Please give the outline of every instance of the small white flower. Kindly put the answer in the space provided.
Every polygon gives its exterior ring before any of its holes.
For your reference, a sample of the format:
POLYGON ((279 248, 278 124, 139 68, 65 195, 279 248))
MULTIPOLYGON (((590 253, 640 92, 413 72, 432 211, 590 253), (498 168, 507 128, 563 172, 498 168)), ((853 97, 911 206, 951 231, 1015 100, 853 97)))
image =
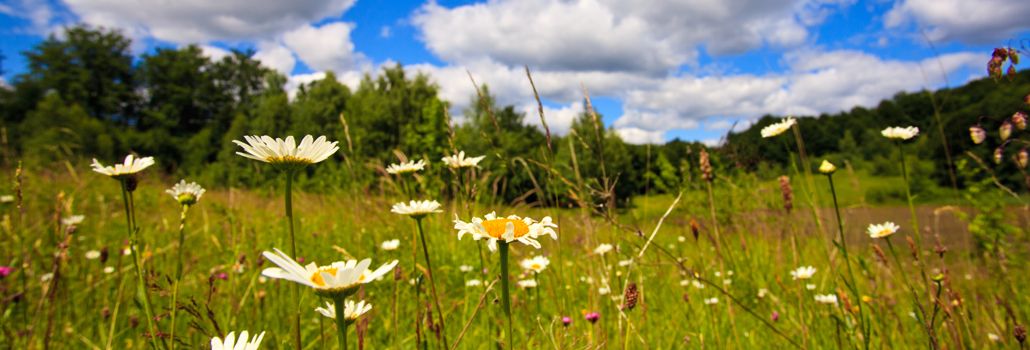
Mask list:
POLYGON ((704 304, 709 305, 713 305, 718 304, 719 301, 717 297, 711 297, 713 298, 708 298, 704 299, 704 304))
POLYGON ((678 242, 686 242, 686 237, 682 236, 678 236, 677 238, 678 242))
POLYGON ((610 292, 609 288, 605 287, 599 287, 598 290, 599 295, 606 295, 610 293, 610 292))
POLYGON ((612 251, 614 247, 611 244, 603 243, 599 245, 593 250, 594 254, 603 255, 607 253, 612 251))
POLYGON ((521 261, 521 265, 523 269, 539 273, 546 269, 549 264, 549 259, 543 256, 536 256, 529 259, 525 259, 521 261))
POLYGON ((814 290, 818 287, 814 284, 806 284, 805 287, 808 290, 814 290))
POLYGON ((992 333, 988 333, 988 339, 993 342, 998 342, 1002 339, 996 334, 992 333))
POLYGON ((537 286, 537 281, 533 279, 529 279, 525 280, 521 280, 517 282, 518 287, 525 289, 538 287, 537 286))
POLYGON ((715 277, 720 277, 722 276, 722 272, 720 271, 715 271, 714 274, 715 277))
MULTIPOLYGON (((372 309, 372 305, 362 300, 357 302, 350 300, 346 300, 344 307, 344 315, 346 324, 352 323, 372 309)), ((327 318, 336 319, 336 309, 335 304, 327 301, 324 307, 319 307, 314 310, 327 318)))
POLYGON ((388 251, 397 250, 400 244, 400 243, 399 239, 394 239, 390 240, 382 241, 381 245, 381 249, 388 251))
POLYGON ((61 219, 61 223, 66 226, 74 226, 79 224, 83 222, 86 216, 82 215, 73 215, 61 219))
POLYGON ((130 154, 125 158, 123 163, 110 166, 105 166, 96 159, 93 159, 92 167, 94 171, 115 178, 119 178, 133 175, 142 171, 155 163, 155 162, 153 157, 147 157, 137 158, 133 155, 130 154))
POLYGON ((42 275, 41 274, 40 280, 43 282, 48 282, 52 280, 54 276, 54 274, 52 273, 46 273, 42 275))
POLYGON ((441 204, 435 200, 427 200, 417 201, 413 200, 407 203, 402 202, 394 204, 391 210, 394 214, 406 215, 415 218, 422 218, 429 214, 443 212, 440 210, 441 204))
POLYGON ((581 276, 579 280, 580 280, 580 282, 588 284, 592 284, 594 283, 594 279, 592 277, 586 276, 581 276))
POLYGON ((814 296, 814 298, 817 302, 825 304, 830 304, 835 305, 839 302, 838 301, 837 295, 833 294, 831 294, 819 295, 818 294, 814 296))
POLYGON ((632 260, 631 259, 628 259, 624 260, 620 260, 617 264, 619 265, 617 266, 624 267, 629 266, 632 262, 632 260))
POLYGON ((763 138, 767 138, 777 136, 783 133, 789 129, 796 124, 796 120, 792 117, 788 117, 779 122, 774 123, 761 129, 760 133, 763 138))
POLYGON ((679 284, 680 284, 681 287, 685 287, 690 285, 691 281, 689 280, 683 279, 685 280, 681 280, 679 284))
POLYGON ((724 279, 723 282, 724 285, 730 285, 732 282, 732 280, 730 279, 724 279))
POLYGON ((910 127, 889 127, 882 130, 881 133, 884 137, 891 139, 908 140, 918 135, 919 131, 918 127, 908 126, 910 127))
POLYGON ((324 135, 314 140, 312 135, 305 135, 298 146, 292 136, 288 136, 285 140, 268 136, 254 136, 244 136, 246 143, 236 140, 231 141, 243 148, 244 152, 237 152, 235 154, 248 158, 276 165, 291 167, 303 166, 323 161, 337 152, 339 148, 336 141, 330 143, 324 135))
POLYGON ((106 275, 107 274, 113 273, 115 270, 115 268, 111 266, 108 266, 103 269, 103 271, 106 275))
POLYGON ((816 269, 811 266, 803 266, 793 270, 790 274, 794 280, 803 279, 809 279, 816 273, 816 269))
POLYGON ((123 247, 122 254, 126 256, 127 256, 132 254, 132 250, 131 247, 125 247, 124 249, 123 247))
POLYGON ((242 331, 237 340, 235 336, 235 332, 231 332, 225 337, 224 341, 218 337, 211 338, 211 350, 257 350, 259 347, 265 334, 264 331, 252 339, 248 339, 249 335, 247 331, 242 331))
POLYGON ((90 250, 85 253, 85 258, 89 260, 93 260, 97 259, 101 256, 101 252, 96 250, 90 250))
POLYGON ((871 238, 881 238, 889 236, 893 234, 898 231, 900 227, 892 222, 889 221, 882 224, 872 224, 868 227, 867 232, 871 238))
POLYGON ((468 287, 473 287, 480 286, 482 285, 482 281, 478 279, 470 279, 465 282, 465 286, 468 287))
POLYGON ((459 267, 459 271, 464 272, 471 272, 473 269, 473 267, 468 265, 460 265, 459 267))
POLYGON ((206 191, 205 189, 195 182, 188 183, 184 179, 177 183, 171 188, 165 191, 169 194, 182 205, 192 205, 196 203, 206 191))
POLYGON ((12 195, 0 195, 0 203, 10 203, 15 201, 15 197, 12 195))
POLYGON ((765 288, 760 288, 757 293, 757 297, 760 298, 760 299, 765 297, 769 293, 767 289, 765 288))
POLYGON ((486 157, 484 156, 465 158, 465 151, 460 151, 458 154, 450 156, 444 157, 441 159, 449 168, 456 169, 465 168, 478 167, 478 163, 486 157))
POLYGON ((705 285, 700 281, 695 279, 691 282, 693 286, 697 289, 704 289, 705 287, 705 285))
POLYGON ((413 173, 424 170, 424 169, 427 164, 424 159, 421 159, 417 161, 412 161, 404 162, 397 164, 391 164, 385 169, 389 174, 400 175, 413 173))

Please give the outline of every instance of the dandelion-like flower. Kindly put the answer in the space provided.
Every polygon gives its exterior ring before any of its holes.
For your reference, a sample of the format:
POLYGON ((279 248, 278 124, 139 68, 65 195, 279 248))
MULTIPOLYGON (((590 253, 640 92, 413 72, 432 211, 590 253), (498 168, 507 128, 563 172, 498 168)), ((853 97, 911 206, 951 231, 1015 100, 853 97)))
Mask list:
MULTIPOLYGON (((372 309, 372 305, 362 300, 357 302, 347 300, 344 304, 344 313, 345 321, 348 325, 354 322, 363 315, 372 309)), ((336 319, 336 305, 327 301, 324 307, 319 307, 314 310, 327 318, 336 319)))
POLYGON ((815 295, 814 298, 817 302, 825 304, 830 304, 835 305, 838 303, 838 299, 837 295, 833 294, 826 294, 824 295, 815 295))
POLYGON ((450 156, 442 157, 441 161, 450 168, 455 169, 478 167, 478 163, 486 157, 484 156, 474 157, 470 157, 466 158, 464 150, 459 152, 460 153, 450 156))
POLYGON ((542 272, 549 264, 549 259, 543 256, 536 256, 529 259, 525 259, 521 261, 521 265, 523 269, 532 271, 536 273, 542 272))
POLYGON ((394 240, 389 240, 381 242, 381 249, 389 251, 395 250, 399 247, 400 243, 399 239, 392 239, 394 240))
POLYGON ((427 200, 417 201, 413 200, 407 203, 402 202, 394 204, 391 210, 391 212, 402 215, 406 215, 416 219, 424 217, 429 214, 442 212, 440 203, 434 200, 427 200))
POLYGON ((820 173, 826 174, 828 175, 833 173, 838 169, 835 165, 831 163, 827 160, 823 160, 818 169, 820 173))
POLYGON ((211 338, 211 350, 257 350, 266 332, 263 332, 254 338, 248 339, 250 334, 246 331, 242 331, 237 339, 235 336, 235 332, 230 332, 223 340, 218 337, 211 338))
POLYGON ((397 164, 392 164, 387 167, 386 171, 391 174, 398 175, 408 174, 424 170, 424 169, 427 164, 424 160, 421 159, 417 161, 412 161, 404 162, 397 164))
POLYGON ((792 117, 788 117, 779 122, 774 123, 761 129, 761 136, 764 138, 768 138, 780 135, 788 130, 796 124, 796 120, 792 117))
POLYGON ((377 280, 393 269, 398 264, 397 260, 383 265, 374 271, 368 270, 371 260, 365 259, 360 261, 354 260, 336 262, 325 266, 320 266, 313 262, 301 267, 294 259, 277 249, 273 252, 262 252, 265 258, 278 266, 264 269, 262 275, 272 278, 289 280, 309 287, 315 290, 318 295, 326 296, 351 295, 359 285, 368 283, 377 280))
POLYGON ((498 240, 508 243, 516 241, 539 249, 540 245, 536 238, 547 234, 557 241, 557 235, 554 229, 558 227, 548 215, 538 222, 528 217, 524 218, 514 215, 501 218, 492 212, 481 218, 475 217, 469 223, 456 219, 454 228, 458 231, 459 240, 465 235, 471 235, 474 240, 486 239, 488 247, 491 251, 496 251, 498 240))
POLYGON ((892 222, 886 222, 882 224, 872 224, 868 227, 867 232, 871 238, 881 238, 889 236, 893 234, 901 228, 892 222))
POLYGON ((595 248, 593 252, 598 255, 603 255, 607 253, 612 251, 614 247, 610 244, 604 243, 602 243, 595 248))
POLYGON ((192 205, 196 203, 206 191, 205 189, 195 182, 188 183, 184 179, 177 183, 171 188, 165 191, 169 194, 182 205, 192 205))
POLYGON ((74 226, 79 224, 83 222, 86 216, 82 215, 73 215, 61 219, 61 223, 65 226, 74 226))
POLYGON ((891 139, 904 140, 908 140, 918 135, 919 131, 918 127, 908 126, 910 127, 889 127, 882 130, 881 133, 884 137, 891 139))
POLYGON ((791 275, 794 280, 803 279, 809 279, 817 272, 816 268, 809 266, 802 266, 790 272, 791 275))
POLYGON ((321 136, 316 139, 310 135, 305 135, 298 146, 293 136, 289 136, 284 139, 253 135, 255 136, 244 136, 245 142, 233 140, 233 142, 243 148, 244 152, 235 152, 240 156, 268 163, 273 165, 287 167, 300 167, 321 162, 333 155, 339 148, 336 141, 329 142, 325 136, 321 136))
POLYGON ((135 175, 155 163, 154 158, 152 157, 147 157, 137 158, 133 155, 129 154, 124 160, 123 163, 110 166, 105 166, 96 159, 94 157, 92 164, 93 171, 115 178, 121 178, 135 175))

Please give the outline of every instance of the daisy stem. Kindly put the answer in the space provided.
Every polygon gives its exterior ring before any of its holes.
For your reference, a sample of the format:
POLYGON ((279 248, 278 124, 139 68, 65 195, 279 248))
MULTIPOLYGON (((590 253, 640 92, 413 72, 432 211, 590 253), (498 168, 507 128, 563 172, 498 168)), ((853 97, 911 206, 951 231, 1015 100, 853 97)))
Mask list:
MULTIPOLYGON (((286 171, 286 179, 284 199, 285 212, 289 234, 291 254, 294 258, 298 257, 295 238, 294 218, 292 204, 292 183, 295 175, 295 171, 291 169, 286 171)), ((295 301, 296 306, 293 313, 293 324, 294 346, 296 350, 303 350, 300 325, 300 304, 299 291, 300 285, 295 285, 291 287, 291 299, 295 301)))
POLYGON ((171 324, 170 337, 169 337, 172 341, 170 347, 174 350, 176 342, 175 341, 176 328, 177 303, 177 299, 179 288, 183 273, 183 255, 184 237, 186 218, 187 213, 189 209, 189 205, 182 205, 182 209, 180 219, 178 244, 176 248, 178 252, 176 274, 175 280, 173 286, 171 305, 171 313, 170 320, 171 324))
POLYGON ((145 315, 147 319, 148 327, 150 334, 151 345, 156 349, 164 348, 157 343, 158 335, 154 323, 154 319, 149 297, 146 287, 145 278, 141 265, 141 260, 138 246, 139 244, 138 234, 135 226, 134 203, 132 196, 132 191, 128 190, 127 179, 121 180, 122 190, 128 228, 128 233, 130 241, 130 249, 132 253, 134 268, 138 278, 137 279, 138 283, 137 287, 138 295, 142 300, 145 315))
POLYGON ((432 267, 422 224, 422 218, 415 218, 417 226, 422 248, 426 262, 431 290, 438 316, 437 315, 440 325, 440 331, 444 344, 449 344, 447 340, 444 324, 444 316, 438 295, 436 290, 434 273, 432 267))
POLYGON ((900 164, 902 171, 903 179, 905 187, 907 201, 912 219, 912 223, 914 231, 913 236, 914 234, 918 248, 921 249, 922 245, 921 237, 921 233, 919 228, 918 219, 914 205, 913 197, 911 191, 911 189, 905 156, 904 147, 902 143, 898 142, 900 157, 900 164))
POLYGON ((345 312, 345 298, 342 296, 335 296, 334 298, 335 319, 337 324, 339 348, 342 350, 347 350, 347 324, 345 312))
POLYGON ((828 173, 827 176, 832 197, 837 220, 840 244, 840 249, 843 255, 850 282, 846 283, 854 294, 858 302, 859 314, 859 318, 862 322, 861 327, 863 338, 864 348, 868 350, 870 346, 869 331, 869 326, 865 317, 860 293, 859 293, 856 279, 851 266, 847 247, 847 243, 843 228, 843 224, 840 213, 838 201, 833 180, 832 173, 828 173))
POLYGON ((510 301, 509 282, 508 255, 508 243, 503 241, 498 242, 500 257, 500 272, 502 299, 502 306, 508 321, 507 338, 509 345, 508 349, 515 349, 514 342, 513 324, 510 301))

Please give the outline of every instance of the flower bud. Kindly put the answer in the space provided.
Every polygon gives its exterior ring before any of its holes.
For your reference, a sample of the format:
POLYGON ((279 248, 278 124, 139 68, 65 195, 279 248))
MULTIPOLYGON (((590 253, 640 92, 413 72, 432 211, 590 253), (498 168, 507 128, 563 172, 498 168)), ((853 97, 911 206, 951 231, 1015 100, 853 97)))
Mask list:
POLYGON ((999 129, 999 135, 1002 141, 1008 140, 1011 135, 1013 127, 1011 122, 1007 121, 1004 121, 1006 122, 1003 122, 999 129))
POLYGON ((837 167, 833 164, 826 160, 823 160, 818 170, 822 173, 828 175, 834 173, 837 169, 837 167))
POLYGON ((1016 160, 1017 164, 1020 168, 1025 169, 1030 161, 1030 154, 1025 147, 1018 152, 1016 156, 1016 160))
POLYGON ((1003 156, 1003 147, 999 147, 994 150, 993 156, 993 160, 995 164, 999 164, 1002 162, 1003 156))
POLYGON ((974 144, 980 144, 984 142, 987 136, 985 131, 979 124, 969 127, 970 136, 974 144))
POLYGON ((1011 120, 1015 126, 1017 130, 1025 130, 1027 126, 1027 114, 1021 111, 1017 111, 1012 115, 1011 120))

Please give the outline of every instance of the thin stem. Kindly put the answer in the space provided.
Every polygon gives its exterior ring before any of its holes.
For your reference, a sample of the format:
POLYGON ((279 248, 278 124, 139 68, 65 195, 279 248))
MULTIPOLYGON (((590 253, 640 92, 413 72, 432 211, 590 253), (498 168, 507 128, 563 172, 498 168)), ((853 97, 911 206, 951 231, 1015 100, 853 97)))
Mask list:
POLYGON ((850 283, 845 283, 848 285, 858 301, 859 313, 859 318, 862 322, 861 329, 863 333, 863 343, 865 349, 869 349, 870 342, 869 335, 869 326, 864 315, 864 310, 861 299, 861 295, 858 290, 858 286, 850 262, 847 246, 847 241, 844 233, 843 224, 839 208, 838 199, 835 190, 832 173, 827 175, 838 225, 840 245, 841 250, 844 257, 850 283))
MULTIPOLYGON (((291 255, 296 259, 298 257, 295 236, 294 218, 292 204, 292 183, 295 175, 295 171, 291 169, 286 171, 286 179, 284 199, 285 211, 289 235, 291 255)), ((303 350, 300 323, 300 302, 299 293, 300 285, 295 284, 290 287, 291 291, 291 299, 295 302, 296 306, 293 313, 293 324, 294 346, 296 350, 303 350)))
POLYGON ((501 280, 502 306, 508 321, 507 334, 507 338, 509 345, 509 349, 515 349, 512 315, 511 311, 509 285, 508 252, 508 242, 498 242, 500 255, 500 267, 501 273, 500 278, 501 280))
POLYGON ((140 253, 138 248, 139 240, 135 225, 134 206, 132 192, 128 190, 126 180, 122 179, 122 191, 127 220, 128 229, 128 233, 130 241, 130 249, 132 253, 134 268, 138 278, 137 291, 142 300, 145 315, 147 320, 151 344, 153 348, 158 349, 163 348, 158 345, 157 339, 158 335, 154 320, 152 309, 148 293, 146 288, 145 277, 141 265, 140 253))
POLYGON ((347 342, 347 324, 345 312, 345 301, 343 296, 334 297, 335 318, 337 326, 339 347, 342 350, 346 350, 348 345, 347 342))
POLYGON ((900 163, 906 192, 906 196, 912 219, 912 223, 917 245, 921 250, 922 245, 920 228, 918 222, 918 220, 915 209, 911 189, 905 156, 904 148, 902 143, 898 142, 900 157, 900 163))
POLYGON ((444 344, 448 344, 444 324, 444 319, 445 319, 437 292, 435 285, 435 279, 432 267, 422 224, 422 218, 416 218, 417 227, 427 267, 429 280, 437 312, 440 325, 440 332, 442 336, 444 344))
POLYGON ((176 332, 177 300, 179 287, 183 274, 183 249, 185 236, 184 234, 185 230, 186 216, 189 209, 189 204, 183 204, 181 212, 179 230, 179 236, 177 248, 177 261, 176 276, 173 287, 171 306, 171 327, 170 334, 171 344, 170 348, 174 350, 176 344, 175 337, 176 332))

